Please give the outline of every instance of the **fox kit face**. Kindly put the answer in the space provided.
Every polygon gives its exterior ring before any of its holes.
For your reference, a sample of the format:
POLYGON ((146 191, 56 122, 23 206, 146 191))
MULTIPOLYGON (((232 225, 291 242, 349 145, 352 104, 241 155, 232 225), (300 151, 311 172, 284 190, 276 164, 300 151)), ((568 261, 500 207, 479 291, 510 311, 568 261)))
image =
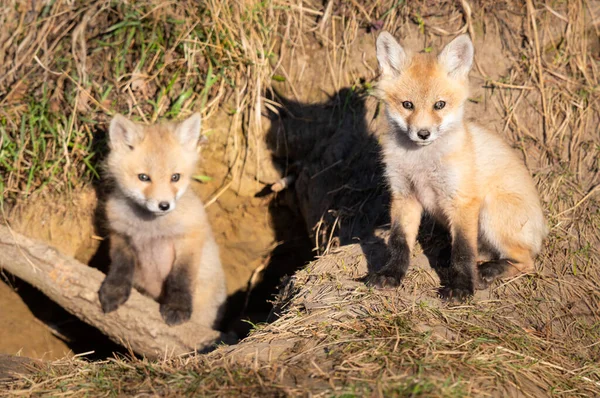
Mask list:
POLYGON ((187 189, 198 157, 197 146, 200 135, 201 119, 198 113, 177 125, 165 124, 146 126, 139 125, 117 114, 111 122, 109 130, 111 151, 108 160, 108 170, 125 196, 144 209, 156 215, 165 215, 176 208, 176 202, 187 189))
POLYGON ((473 59, 473 47, 468 35, 461 35, 446 46, 437 57, 431 54, 416 54, 410 57, 395 39, 387 32, 382 32, 377 39, 377 58, 383 74, 378 85, 381 96, 386 104, 387 116, 399 139, 409 139, 411 143, 421 146, 429 145, 442 136, 452 131, 462 123, 464 103, 468 94, 468 75, 473 59))

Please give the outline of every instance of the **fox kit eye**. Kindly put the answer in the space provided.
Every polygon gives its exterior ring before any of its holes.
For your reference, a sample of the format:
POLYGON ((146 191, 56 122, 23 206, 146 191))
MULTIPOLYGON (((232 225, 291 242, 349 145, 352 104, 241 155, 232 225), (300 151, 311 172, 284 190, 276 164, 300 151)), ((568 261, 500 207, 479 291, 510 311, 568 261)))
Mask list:
POLYGON ((446 104, 446 102, 444 101, 439 101, 434 104, 434 109, 436 110, 440 110, 444 108, 446 104))
POLYGON ((141 173, 143 174, 138 174, 139 181, 140 180, 146 182, 150 181, 150 177, 146 174, 141 173))
POLYGON ((172 182, 176 182, 179 181, 180 177, 180 174, 178 173, 171 175, 171 180, 172 182))
POLYGON ((405 109, 410 110, 414 109, 414 104, 412 102, 408 101, 404 101, 403 103, 402 101, 402 105, 405 109))

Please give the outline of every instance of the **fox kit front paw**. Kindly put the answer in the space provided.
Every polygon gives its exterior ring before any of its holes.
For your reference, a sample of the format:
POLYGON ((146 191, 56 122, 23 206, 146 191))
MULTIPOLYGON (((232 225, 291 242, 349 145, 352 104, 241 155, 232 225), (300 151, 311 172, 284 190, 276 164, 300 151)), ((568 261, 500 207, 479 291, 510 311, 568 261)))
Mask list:
POLYGON ((127 301, 130 295, 131 289, 131 284, 112 281, 107 278, 102 284, 98 293, 102 309, 104 313, 112 312, 127 301))
POLYGON ((449 302, 463 302, 472 297, 474 292, 472 287, 466 286, 445 286, 439 289, 439 293, 441 298, 449 302))
POLYGON ((191 301, 169 301, 171 302, 160 303, 160 311, 161 315, 167 324, 171 326, 177 325, 186 322, 190 319, 192 312, 192 308, 191 301))
POLYGON ((190 288, 189 274, 185 271, 186 267, 179 267, 170 273, 165 281, 163 294, 160 301, 160 313, 167 324, 172 326, 186 322, 190 319, 192 312, 192 294, 190 288))
POLYGON ((404 273, 399 271, 397 266, 391 265, 393 264, 388 264, 382 269, 372 275, 368 279, 368 284, 375 286, 379 288, 394 288, 400 286, 404 277, 404 273))
POLYGON ((452 242, 451 255, 450 279, 447 286, 440 288, 440 296, 447 301, 463 302, 474 294, 474 289, 475 281, 478 277, 476 269, 476 237, 471 236, 455 225, 452 242))
POLYGON ((113 311, 128 300, 131 292, 133 275, 135 264, 135 255, 130 246, 126 237, 118 234, 111 234, 110 241, 111 265, 98 293, 102 309, 105 314, 113 311))
MULTIPOLYGON (((409 266, 410 260, 411 247, 414 243, 414 238, 407 239, 407 228, 402 227, 402 221, 392 223, 388 245, 389 259, 385 267, 369 277, 369 283, 381 288, 390 287, 396 287, 400 285, 406 273, 409 266)), ((418 228, 418 220, 413 220, 420 217, 420 210, 417 209, 414 214, 401 213, 400 209, 404 210, 409 207, 411 203, 411 199, 396 197, 392 204, 392 217, 397 219, 395 216, 407 218, 414 223, 408 227, 408 233, 412 236, 411 229, 418 228)))

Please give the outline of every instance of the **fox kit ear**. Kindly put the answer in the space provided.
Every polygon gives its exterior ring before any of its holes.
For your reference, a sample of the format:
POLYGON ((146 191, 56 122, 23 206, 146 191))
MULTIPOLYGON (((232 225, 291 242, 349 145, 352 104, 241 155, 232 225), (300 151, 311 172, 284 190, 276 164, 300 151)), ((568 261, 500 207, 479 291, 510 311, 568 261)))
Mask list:
POLYGON ((131 149, 143 139, 143 130, 136 124, 120 114, 116 114, 111 121, 109 128, 109 135, 111 146, 125 146, 131 149))
POLYGON ((472 66, 474 50, 471 40, 467 34, 464 34, 459 36, 449 43, 444 48, 438 56, 438 60, 446 69, 449 75, 456 78, 466 78, 472 66))
POLYGON ((378 36, 376 44, 376 50, 378 62, 384 76, 388 76, 390 77, 399 75, 403 69, 406 58, 406 53, 402 47, 389 32, 384 31, 378 36))
POLYGON ((189 147, 196 148, 200 137, 201 127, 201 117, 200 113, 195 113, 187 119, 180 123, 176 128, 175 133, 179 140, 181 144, 185 147, 189 147))

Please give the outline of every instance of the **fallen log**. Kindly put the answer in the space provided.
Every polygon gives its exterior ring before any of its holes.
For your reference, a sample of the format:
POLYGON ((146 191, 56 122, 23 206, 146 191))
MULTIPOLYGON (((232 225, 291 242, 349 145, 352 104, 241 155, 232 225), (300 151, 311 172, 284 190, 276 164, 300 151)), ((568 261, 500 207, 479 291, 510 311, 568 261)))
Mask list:
POLYGON ((127 302, 114 312, 107 314, 102 313, 97 292, 104 277, 103 273, 62 254, 55 249, 43 243, 26 237, 15 232, 8 227, 0 225, 0 268, 22 279, 38 289, 66 310, 85 322, 95 327, 119 344, 129 348, 135 353, 151 358, 163 357, 205 350, 211 347, 223 337, 220 332, 189 322, 175 326, 168 326, 160 316, 158 303, 133 289, 127 302))

